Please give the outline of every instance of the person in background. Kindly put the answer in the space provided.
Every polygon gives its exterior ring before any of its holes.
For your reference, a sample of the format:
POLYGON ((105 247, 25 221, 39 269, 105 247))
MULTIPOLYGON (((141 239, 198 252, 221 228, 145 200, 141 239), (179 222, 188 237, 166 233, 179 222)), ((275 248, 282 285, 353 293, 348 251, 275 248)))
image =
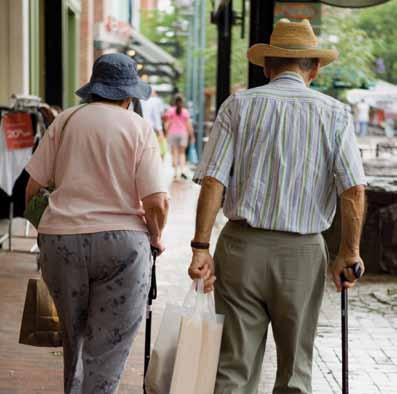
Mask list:
POLYGON ((271 325, 277 349, 277 374, 273 394, 311 394, 313 348, 320 308, 324 291, 328 257, 325 242, 321 233, 330 227, 336 210, 337 194, 341 200, 342 228, 339 253, 330 269, 337 289, 354 286, 356 279, 350 268, 357 263, 365 270, 360 254, 360 239, 363 220, 366 181, 349 108, 337 100, 310 89, 310 83, 317 77, 319 70, 337 58, 337 50, 317 48, 317 39, 308 20, 296 23, 282 18, 274 27, 270 44, 256 44, 247 51, 250 62, 263 68, 270 82, 266 85, 232 95, 222 104, 194 180, 202 185, 197 209, 196 230, 191 244, 193 255, 189 273, 193 279, 204 278, 206 292, 215 290, 216 311, 225 317, 215 394, 257 394, 269 323, 271 325), (214 260, 209 251, 210 238, 216 215, 222 203, 225 190, 224 213, 229 220, 218 239, 214 260), (350 282, 341 283, 340 276, 343 272, 350 282))
POLYGON ((88 105, 67 109, 56 117, 38 147, 26 169, 30 176, 26 192, 27 203, 43 187, 55 181, 55 190, 50 194, 49 202, 38 227, 42 276, 54 300, 63 329, 64 394, 116 394, 132 343, 142 320, 150 284, 150 246, 163 251, 162 234, 168 211, 167 186, 163 184, 163 170, 157 141, 149 124, 138 115, 128 109, 133 98, 144 99, 150 96, 150 86, 139 79, 134 61, 124 54, 106 54, 96 60, 90 82, 76 92, 88 105))
POLYGON ((163 147, 165 143, 165 139, 162 122, 162 118, 164 111, 164 104, 162 99, 158 95, 156 91, 153 88, 151 96, 148 100, 141 100, 142 114, 143 118, 149 122, 157 136, 160 145, 160 149, 163 157, 165 153, 163 147))
POLYGON ((366 136, 368 133, 369 113, 370 108, 368 104, 366 103, 364 99, 362 99, 357 105, 357 112, 359 127, 359 131, 358 136, 362 137, 366 136))
POLYGON ((189 112, 183 105, 184 104, 182 96, 178 95, 175 98, 175 105, 168 109, 165 115, 165 129, 167 138, 171 151, 173 164, 175 175, 175 179, 179 179, 181 177, 187 179, 186 154, 186 149, 189 143, 195 143, 195 138, 189 112))

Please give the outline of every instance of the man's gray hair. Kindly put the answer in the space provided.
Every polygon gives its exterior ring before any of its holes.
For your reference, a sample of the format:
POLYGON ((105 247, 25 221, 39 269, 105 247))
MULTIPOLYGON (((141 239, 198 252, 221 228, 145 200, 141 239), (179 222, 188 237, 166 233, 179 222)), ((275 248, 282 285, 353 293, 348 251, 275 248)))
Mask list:
POLYGON ((290 65, 294 65, 299 67, 303 71, 309 71, 318 65, 320 59, 316 58, 292 58, 270 57, 266 57, 265 60, 266 65, 272 69, 278 69, 283 68, 290 65))

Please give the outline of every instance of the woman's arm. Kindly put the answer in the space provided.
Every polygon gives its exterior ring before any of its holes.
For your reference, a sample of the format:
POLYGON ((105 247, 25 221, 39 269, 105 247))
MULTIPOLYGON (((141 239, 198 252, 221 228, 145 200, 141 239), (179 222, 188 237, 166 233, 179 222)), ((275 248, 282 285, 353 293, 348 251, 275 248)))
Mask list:
POLYGON ((169 206, 167 193, 156 193, 143 198, 142 201, 145 213, 144 212, 144 216, 149 232, 150 236, 150 240, 151 246, 155 247, 161 251, 165 250, 161 239, 163 230, 165 226, 168 214, 168 210, 169 206))
POLYGON ((27 206, 34 195, 36 195, 40 190, 40 189, 44 187, 44 186, 34 180, 33 178, 29 177, 29 180, 26 188, 25 197, 25 205, 27 206))

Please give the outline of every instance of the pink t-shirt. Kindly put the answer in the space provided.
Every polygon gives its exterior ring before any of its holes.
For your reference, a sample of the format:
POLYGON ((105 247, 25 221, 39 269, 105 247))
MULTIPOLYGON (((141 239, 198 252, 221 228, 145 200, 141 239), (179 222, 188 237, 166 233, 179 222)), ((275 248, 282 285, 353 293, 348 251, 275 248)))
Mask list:
POLYGON ((104 231, 125 230, 148 231, 142 217, 142 198, 158 192, 168 192, 164 181, 163 168, 155 135, 148 123, 135 113, 112 104, 92 103, 81 109, 73 115, 64 130, 61 144, 57 153, 60 140, 60 131, 65 121, 75 108, 68 109, 59 115, 48 130, 26 168, 31 177, 44 186, 48 186, 52 179, 55 165, 55 180, 56 190, 51 194, 48 207, 41 220, 38 231, 44 234, 69 234, 92 233, 104 231))
POLYGON ((183 107, 180 115, 178 115, 176 111, 176 107, 171 107, 166 113, 165 115, 169 125, 167 131, 169 135, 188 135, 188 122, 190 117, 188 111, 183 107))

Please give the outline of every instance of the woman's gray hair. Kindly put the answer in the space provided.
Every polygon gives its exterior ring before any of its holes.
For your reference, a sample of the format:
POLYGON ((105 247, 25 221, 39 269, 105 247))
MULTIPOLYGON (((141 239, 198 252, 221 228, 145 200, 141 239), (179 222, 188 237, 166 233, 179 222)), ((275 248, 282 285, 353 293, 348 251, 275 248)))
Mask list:
POLYGON ((272 69, 278 69, 283 68, 290 65, 296 65, 303 71, 309 71, 318 65, 320 59, 316 58, 290 58, 270 57, 265 57, 265 64, 272 69))

